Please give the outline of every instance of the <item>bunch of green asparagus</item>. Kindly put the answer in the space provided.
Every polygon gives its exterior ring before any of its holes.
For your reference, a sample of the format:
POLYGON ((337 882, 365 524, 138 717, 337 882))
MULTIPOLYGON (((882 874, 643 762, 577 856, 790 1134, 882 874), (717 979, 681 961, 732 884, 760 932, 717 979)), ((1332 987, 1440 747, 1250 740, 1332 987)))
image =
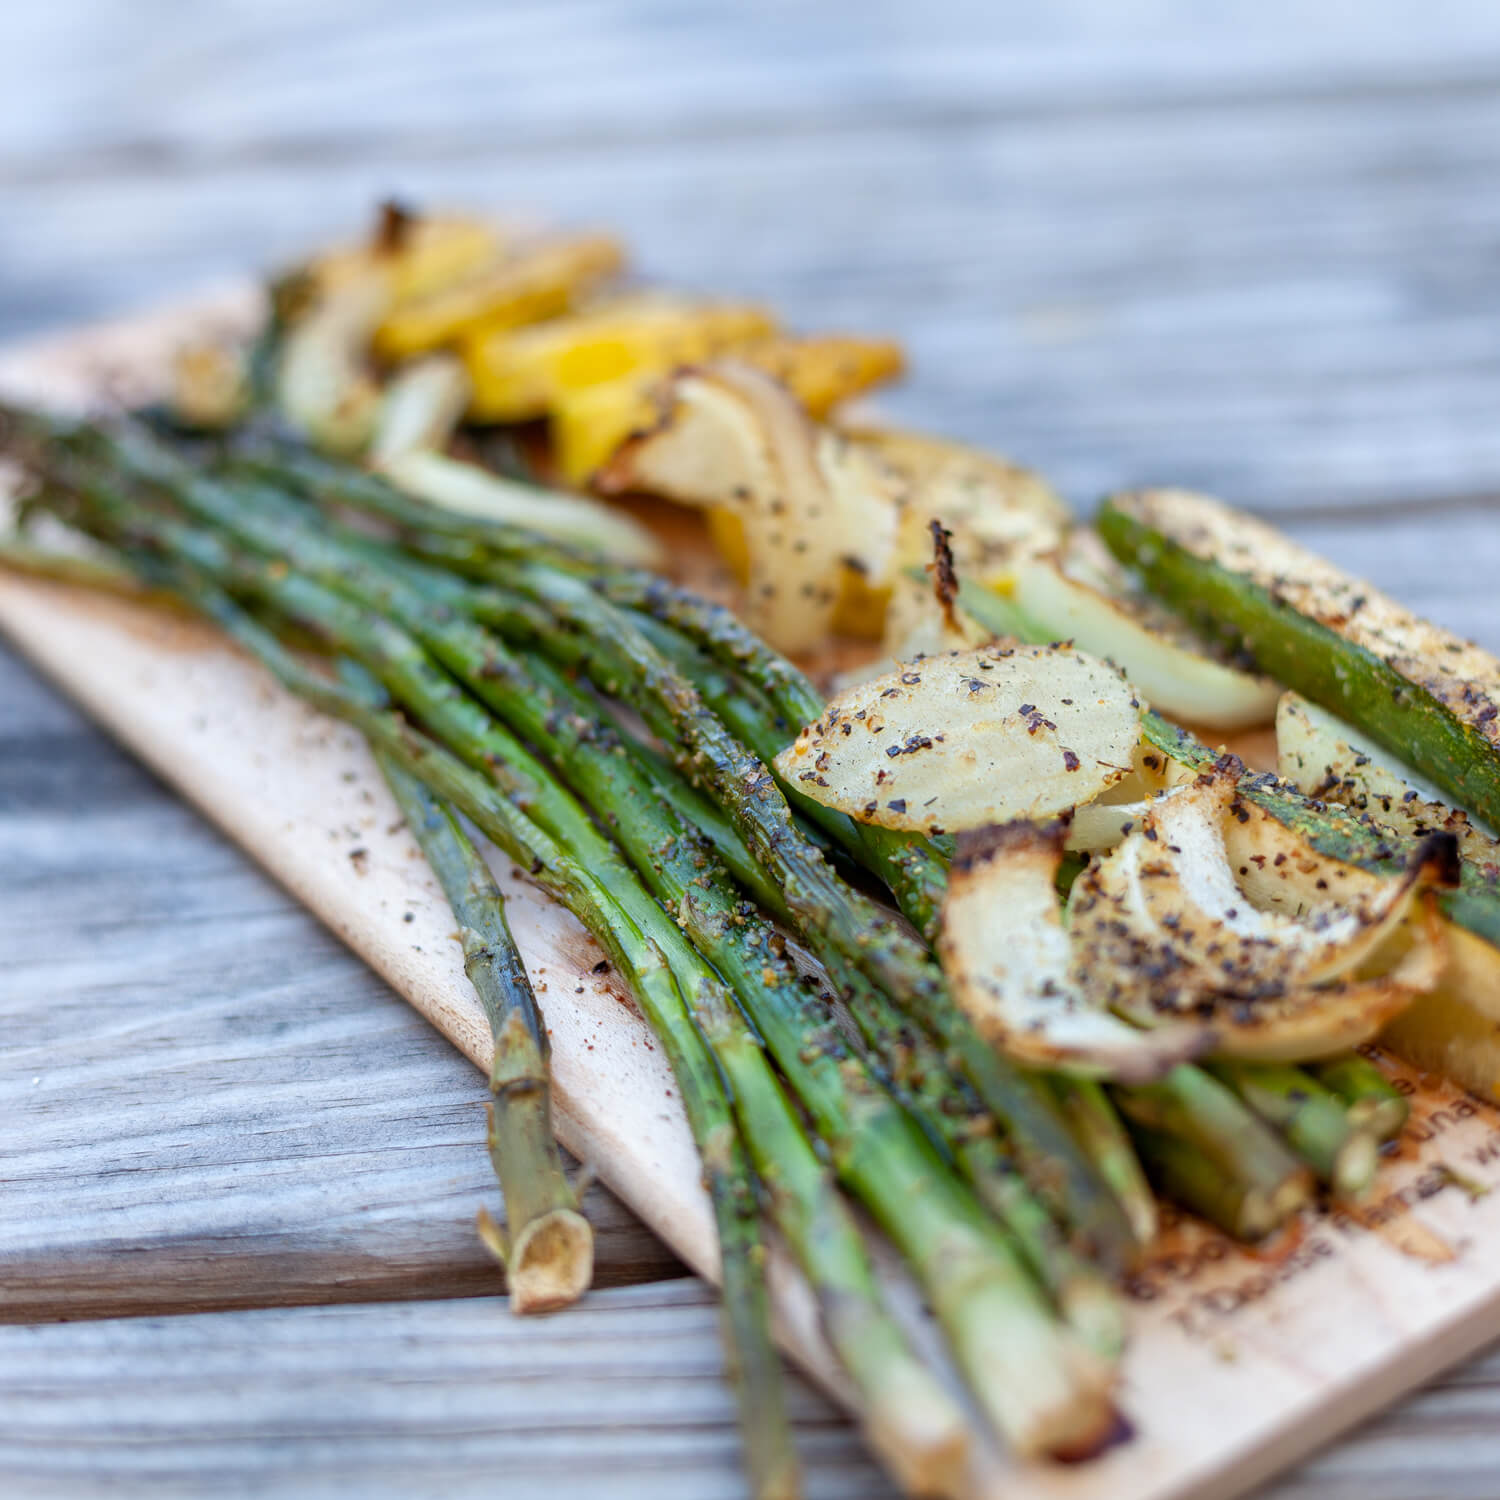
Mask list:
POLYGON ((726 611, 652 575, 607 564, 510 526, 456 515, 410 499, 371 474, 264 433, 196 443, 129 419, 82 423, 4 409, 3 447, 28 473, 27 513, 48 513, 93 540, 90 560, 45 552, 20 537, 0 545, 10 566, 174 600, 210 617, 292 691, 363 732, 458 918, 467 972, 493 1026, 491 1151, 506 1203, 507 1229, 484 1223, 520 1307, 559 1306, 587 1285, 591 1244, 550 1133, 545 1028, 506 924, 502 898, 466 828, 478 830, 586 925, 632 992, 667 1053, 701 1157, 721 1243, 725 1327, 757 1495, 792 1495, 797 1487, 765 1284, 767 1231, 782 1238, 816 1296, 827 1338, 855 1390, 872 1443, 913 1491, 949 1492, 964 1461, 967 1421, 886 1308, 850 1199, 866 1210, 901 1254, 934 1312, 971 1401, 1021 1454, 1087 1454, 1116 1432, 1112 1380, 1125 1328, 1116 1287, 1156 1231, 1154 1187, 1239 1238, 1261 1238, 1305 1206, 1320 1183, 1350 1195, 1369 1183, 1379 1145, 1400 1129, 1405 1106, 1378 1069, 1357 1056, 1306 1070, 1285 1065, 1181 1066, 1153 1085, 1118 1089, 1020 1069, 985 1043, 950 998, 932 952, 950 853, 941 842, 856 824, 780 783, 768 763, 824 703, 811 683, 726 611))

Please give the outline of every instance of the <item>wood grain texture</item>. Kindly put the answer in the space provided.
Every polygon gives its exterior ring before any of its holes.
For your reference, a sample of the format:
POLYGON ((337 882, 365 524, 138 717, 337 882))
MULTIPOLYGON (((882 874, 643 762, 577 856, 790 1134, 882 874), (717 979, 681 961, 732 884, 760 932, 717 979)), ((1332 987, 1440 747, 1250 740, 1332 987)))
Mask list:
POLYGON ((1047 470, 1080 505, 1116 484, 1182 482, 1267 506, 1500 492, 1500 310, 1492 293, 1500 236, 1500 14, 1479 4, 1308 6, 1078 3, 1016 10, 969 3, 733 6, 600 4, 252 5, 128 7, 67 0, 16 8, 0 110, 1 329, 13 333, 158 300, 350 230, 379 193, 531 211, 621 229, 650 277, 772 298, 796 322, 896 332, 912 346, 914 378, 890 403, 895 413, 1009 450, 1047 470))
MULTIPOLYGON (((483 1079, 293 899, 20 663, 0 656, 0 1034, 0 1322, 302 1302, 496 1294, 501 1277, 473 1231, 475 1208, 498 1203, 483 1144, 483 1079)), ((596 1230, 600 1285, 672 1275, 680 1263, 601 1187, 585 1203, 596 1230)))
MULTIPOLYGON (((0 1492, 16 1500, 125 1500, 131 1497, 294 1496, 301 1500, 396 1500, 413 1495, 551 1497, 570 1500, 740 1500, 745 1493, 732 1405, 723 1376, 712 1295, 697 1281, 599 1292, 566 1316, 518 1325, 493 1302, 453 1301, 220 1314, 0 1329, 0 1492)), ((1257 1495, 1256 1500, 1492 1500, 1500 1441, 1492 1416, 1500 1396, 1500 1353, 1450 1374, 1257 1495)), ((804 1382, 793 1381, 792 1409, 811 1500, 884 1500, 894 1494, 841 1417, 804 1382)))
MULTIPOLYGON (((143 304, 349 228, 377 193, 533 210, 628 231, 650 275, 769 296, 799 320, 902 332, 917 354, 914 381, 888 405, 905 417, 1008 448, 1049 469, 1079 503, 1119 483, 1188 481, 1292 515, 1295 533, 1494 648, 1500 635, 1491 595, 1500 479, 1495 109, 1500 98, 1500 25, 1493 8, 1454 0, 1317 9, 1284 0, 1200 8, 1164 0, 1140 8, 1077 0, 1029 11, 950 3, 732 7, 447 1, 414 9, 389 3, 114 6, 62 0, 4 8, 0 29, 0 330, 25 331, 143 304)), ((259 1017, 330 1000, 280 980, 260 944, 326 945, 328 988, 366 1008, 386 993, 291 909, 232 853, 216 867, 198 846, 225 847, 146 778, 155 822, 123 841, 162 863, 159 884, 133 859, 99 867, 118 815, 88 813, 135 772, 96 735, 73 762, 54 742, 21 757, 24 803, 0 803, 0 993, 5 1023, 92 1011, 79 996, 138 1014, 130 986, 75 990, 80 939, 131 963, 144 935, 132 923, 173 905, 169 870, 197 871, 223 946, 197 932, 150 970, 150 998, 195 1011, 215 1074, 227 1045, 242 1083, 268 1068, 259 1017), (37 862, 125 917, 67 925, 55 901, 26 905, 11 882, 37 862), (30 943, 24 992, 5 990, 9 945, 30 943), (61 793, 78 804, 73 819, 48 818, 31 799, 61 793), (222 973, 225 988, 210 1004, 177 979, 222 973)), ((274 1276, 304 1275, 311 1242, 331 1189, 323 1161, 348 1152, 391 1188, 401 1175, 364 1165, 370 1120, 339 1098, 316 1025, 292 1044, 317 1102, 286 1086, 327 1158, 247 1110, 192 1114, 200 1065, 168 1061, 174 1030, 100 1031, 103 1058, 79 1056, 69 1077, 89 1111, 60 1133, 23 1210, 51 1232, 76 1203, 104 1202, 162 1252, 168 1224, 210 1223, 214 1286, 222 1290, 246 1209, 296 1250, 274 1276), (138 1195, 109 1156, 118 1045, 151 1036, 150 1105, 190 1124, 191 1137, 149 1143, 138 1195), (202 1155, 227 1164, 198 1197, 189 1183, 202 1155), (113 1178, 120 1197, 89 1199, 113 1178)), ((1497 1390, 1481 1365, 1472 1378, 1411 1401, 1285 1488, 1390 1499, 1493 1494, 1497 1390)), ((736 1493, 726 1449, 697 1465, 679 1427, 652 1427, 672 1477, 623 1468, 620 1495, 680 1483, 684 1494, 736 1493)), ((418 1246, 440 1198, 414 1160, 419 1187, 381 1199, 380 1232, 418 1246)), ((444 1057, 458 1100, 481 1096, 466 1067, 395 1020, 375 1034, 425 1069, 444 1057)), ((72 714, 15 667, 0 683, 0 733, 15 708, 66 725, 72 714)), ((414 1423, 397 1493, 416 1493, 453 1434, 414 1423)), ((296 1476, 265 1471, 272 1427, 227 1466, 296 1494, 296 1476)), ((20 1225, 5 1243, 24 1251, 31 1286, 60 1262, 20 1225)), ((391 1153, 435 1144, 417 1094, 412 1131, 392 1127, 391 1153)), ((62 1494, 108 1471, 83 1450, 62 1494)), ((532 1493, 560 1487, 567 1455, 527 1479, 532 1493)), ((473 1198, 448 1203, 455 1252, 473 1198)), ((428 1263, 400 1285, 448 1286, 428 1263)), ((62 1288, 70 1298, 99 1273, 87 1266, 62 1288)), ((102 1431, 97 1405, 69 1433, 102 1431)), ((249 1276, 254 1301, 274 1278, 249 1276)))
MULTIPOLYGON (((0 1491, 11 1500, 213 1496, 386 1497, 555 1496, 560 1500, 620 1500, 646 1494, 666 1500, 737 1500, 745 1494, 732 1396, 723 1377, 713 1296, 700 1283, 680 1280, 594 1294, 564 1316, 518 1322, 491 1300, 237 1313, 0 1330, 0 1491)), ((894 1495, 845 1421, 804 1382, 795 1380, 790 1401, 811 1500, 886 1500, 894 1495)))

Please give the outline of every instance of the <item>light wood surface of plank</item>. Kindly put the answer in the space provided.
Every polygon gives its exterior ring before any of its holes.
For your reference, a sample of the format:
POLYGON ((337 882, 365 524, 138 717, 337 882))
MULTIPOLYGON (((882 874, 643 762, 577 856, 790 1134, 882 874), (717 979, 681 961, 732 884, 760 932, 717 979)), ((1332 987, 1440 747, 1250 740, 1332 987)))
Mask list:
MULTIPOLYGON (((1279 513, 1295 534, 1456 628, 1499 649, 1500 445, 1500 21, 1483 5, 1248 6, 1062 4, 1024 17, 978 5, 766 7, 558 4, 112 6, 62 0, 0 21, 0 333, 15 334, 164 298, 350 228, 377 193, 526 210, 624 230, 653 277, 767 296, 797 321, 899 332, 913 348, 915 374, 887 409, 1009 450, 1046 468, 1081 505, 1107 487, 1144 481, 1194 483, 1279 513)), ((495 1285, 468 1229, 491 1180, 477 1145, 481 1079, 284 894, 14 660, 0 661, 0 1317, 44 1318, 302 1301, 453 1296, 495 1285)), ((680 1285, 598 1294, 598 1323, 508 1326, 495 1303, 437 1303, 0 1330, 0 1475, 40 1493, 469 1493, 514 1459, 518 1494, 742 1494, 709 1306, 680 1285), (616 1358, 610 1400, 505 1372, 520 1347, 555 1369, 616 1358), (520 1451, 496 1415, 507 1393, 569 1437, 520 1451), (197 1376, 234 1380, 243 1424, 192 1398, 197 1376), (660 1403, 640 1375, 658 1338, 681 1355, 660 1403), (335 1343, 345 1350, 287 1401, 277 1385, 335 1343), (45 1419, 21 1400, 47 1370, 45 1419), (281 1366, 253 1354, 274 1325, 281 1366)), ((1500 1370, 1474 1364, 1284 1481, 1273 1493, 1397 1499, 1493 1494, 1500 1370)), ((799 1405, 815 1495, 882 1494, 851 1433, 809 1392, 799 1405)), ((671 1275, 676 1261, 596 1193, 603 1279, 671 1275)))

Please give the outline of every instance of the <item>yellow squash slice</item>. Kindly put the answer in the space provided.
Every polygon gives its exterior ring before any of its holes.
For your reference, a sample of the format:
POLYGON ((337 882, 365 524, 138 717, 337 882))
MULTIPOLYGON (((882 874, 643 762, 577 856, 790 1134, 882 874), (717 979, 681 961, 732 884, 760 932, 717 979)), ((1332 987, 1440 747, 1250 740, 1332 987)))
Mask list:
MULTIPOLYGON (((900 346, 895 342, 834 335, 772 338, 744 346, 735 357, 783 382, 813 419, 822 419, 840 402, 900 374, 904 362, 900 346)), ((648 431, 670 407, 670 390, 661 390, 662 375, 648 370, 569 393, 553 408, 551 432, 554 458, 563 479, 579 485, 588 480, 631 435, 648 431)), ((744 552, 742 545, 724 547, 727 562, 734 566, 734 551, 744 552)), ((733 511, 725 511, 731 525, 736 524, 733 511)))
POLYGON ((471 217, 448 215, 412 215, 395 208, 385 208, 370 239, 361 244, 338 247, 313 258, 302 270, 307 292, 314 300, 378 270, 386 279, 392 302, 423 297, 464 279, 503 254, 506 236, 497 225, 471 217))
POLYGON ((453 344, 465 338, 533 323, 561 314, 624 265, 624 250, 617 240, 607 236, 593 235, 520 245, 460 280, 419 297, 399 298, 375 333, 375 353, 387 361, 405 359, 453 344))
POLYGON ((763 308, 743 304, 699 302, 653 293, 617 298, 535 326, 480 335, 464 343, 465 356, 474 386, 473 416, 484 422, 516 422, 546 416, 574 392, 644 370, 666 371, 677 365, 699 362, 767 336, 775 330, 775 318, 763 308))

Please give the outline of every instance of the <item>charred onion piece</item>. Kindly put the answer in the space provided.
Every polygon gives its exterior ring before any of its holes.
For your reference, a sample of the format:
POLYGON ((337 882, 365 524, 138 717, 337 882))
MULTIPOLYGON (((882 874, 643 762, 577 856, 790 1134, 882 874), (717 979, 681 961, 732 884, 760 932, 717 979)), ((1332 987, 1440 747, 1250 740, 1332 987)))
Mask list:
POLYGON ((1108 1011, 1080 980, 1069 934, 1064 928, 1054 880, 1063 854, 1064 827, 1017 822, 961 835, 952 867, 939 950, 955 998, 986 1038, 1016 1060, 1032 1066, 1140 1084, 1162 1076, 1178 1063, 1203 1055, 1213 1044, 1213 1032, 1189 1020, 1151 1030, 1136 1029, 1108 1011))
POLYGON ((778 772, 817 801, 870 824, 916 832, 954 831, 1027 818, 1047 818, 1092 799, 1131 772, 1139 731, 1140 701, 1113 667, 1067 647, 996 645, 922 659, 852 688, 838 698, 776 760, 778 772))

